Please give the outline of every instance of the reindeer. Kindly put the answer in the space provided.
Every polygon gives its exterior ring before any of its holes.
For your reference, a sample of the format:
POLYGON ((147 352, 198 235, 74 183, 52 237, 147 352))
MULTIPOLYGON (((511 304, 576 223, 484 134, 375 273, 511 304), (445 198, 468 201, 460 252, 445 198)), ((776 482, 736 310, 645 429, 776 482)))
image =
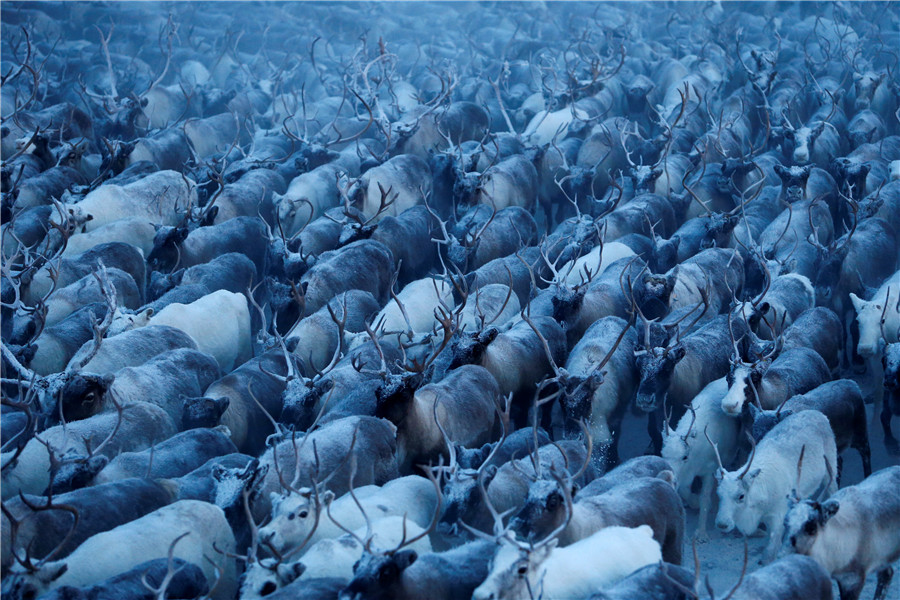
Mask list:
POLYGON ((573 503, 568 487, 558 475, 554 474, 560 486, 564 508, 563 522, 538 541, 528 543, 516 541, 502 525, 502 516, 494 511, 495 524, 493 537, 478 531, 480 536, 501 545, 491 562, 491 570, 486 580, 473 592, 473 598, 480 600, 497 600, 528 597, 536 593, 550 597, 572 597, 585 596, 600 587, 611 584, 640 567, 661 559, 659 544, 652 538, 653 532, 649 525, 643 525, 635 529, 624 527, 607 527, 569 546, 559 547, 557 537, 568 525, 573 513, 573 503))
POLYGON ((774 427, 757 445, 753 442, 750 458, 738 471, 725 471, 715 443, 709 441, 716 451, 719 467, 716 473, 720 503, 715 526, 725 533, 737 528, 744 536, 753 535, 762 523, 766 525, 768 541, 764 554, 765 562, 771 562, 775 558, 781 542, 789 495, 794 492, 800 498, 816 498, 824 492, 825 497, 837 490, 833 475, 837 459, 837 452, 833 433, 827 419, 822 413, 809 412, 790 416, 774 427))

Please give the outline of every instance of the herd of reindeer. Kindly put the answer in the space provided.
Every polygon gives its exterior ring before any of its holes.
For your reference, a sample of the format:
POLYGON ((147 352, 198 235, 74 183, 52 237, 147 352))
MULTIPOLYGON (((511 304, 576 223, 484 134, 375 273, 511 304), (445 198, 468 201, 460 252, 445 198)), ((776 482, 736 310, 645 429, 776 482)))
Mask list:
POLYGON ((887 599, 900 552, 900 449, 890 425, 900 406, 900 11, 890 2, 544 3, 186 3, 4 2, 2 9, 2 540, 2 593, 16 599, 592 600, 819 600, 868 598, 887 599), (697 557, 712 529, 744 559, 728 590, 714 590, 697 557), (861 459, 864 480, 841 487, 844 462, 861 459), (748 536, 765 538, 761 554, 748 551, 748 536))

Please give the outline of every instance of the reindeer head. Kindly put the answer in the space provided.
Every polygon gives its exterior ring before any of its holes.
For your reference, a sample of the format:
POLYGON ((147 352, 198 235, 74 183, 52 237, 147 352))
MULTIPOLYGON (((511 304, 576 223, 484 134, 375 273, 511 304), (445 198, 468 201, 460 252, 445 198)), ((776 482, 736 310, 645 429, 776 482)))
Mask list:
POLYGON ((748 461, 740 471, 727 471, 723 468, 717 447, 710 441, 716 451, 716 456, 720 465, 715 474, 718 484, 717 491, 720 501, 716 522, 717 528, 724 532, 729 532, 736 528, 745 535, 751 535, 756 532, 766 509, 771 500, 768 490, 761 486, 753 485, 761 472, 761 468, 752 468, 756 450, 755 441, 751 438, 752 450, 748 461))
POLYGON ((330 504, 335 496, 331 491, 323 491, 316 493, 312 488, 302 488, 284 493, 272 493, 270 497, 272 506, 272 519, 268 524, 260 528, 259 535, 262 542, 280 552, 284 552, 292 548, 301 540, 307 537, 317 526, 325 505, 330 504))
POLYGON ((774 168, 775 172, 780 178, 782 182, 782 189, 785 197, 788 202, 793 203, 803 199, 806 194, 806 187, 807 181, 811 172, 811 165, 786 167, 776 164, 774 168))
POLYGON ((644 411, 651 412, 656 410, 664 398, 670 384, 675 367, 686 355, 686 350, 683 344, 678 343, 673 346, 642 348, 636 351, 636 361, 640 374, 640 382, 635 401, 637 407, 644 411))
POLYGON ((205 397, 199 397, 195 398, 185 398, 183 402, 181 426, 183 430, 198 428, 212 428, 219 425, 222 417, 230 404, 230 400, 226 397, 215 398, 205 397))
POLYGON ((528 541, 533 541, 541 539, 564 523, 567 517, 566 498, 572 499, 580 487, 576 484, 566 481, 558 481, 554 479, 539 479, 530 484, 525 503, 511 522, 511 530, 518 536, 528 541), (567 485, 568 489, 564 490, 561 485, 567 485))
POLYGON ((115 378, 113 374, 100 375, 89 373, 79 373, 71 375, 60 390, 59 399, 64 418, 68 421, 81 420, 104 410, 104 399, 115 378))
POLYGON ((812 500, 806 500, 793 504, 784 519, 784 532, 782 554, 796 553, 803 554, 808 554, 820 531, 826 524, 840 510, 840 502, 835 499, 830 499, 822 503, 812 500))
POLYGON ((374 537, 370 521, 366 515, 366 533, 364 538, 349 530, 341 527, 361 544, 364 550, 363 555, 355 565, 353 579, 341 593, 340 598, 357 600, 382 599, 388 600, 402 595, 401 591, 403 572, 416 562, 418 554, 411 546, 429 535, 436 528, 442 507, 442 497, 439 483, 431 469, 423 467, 434 486, 437 499, 435 510, 429 527, 409 537, 405 525, 400 542, 395 546, 386 550, 373 548, 374 537))
POLYGON ((148 264, 155 270, 171 270, 177 267, 180 257, 180 247, 189 235, 189 229, 185 227, 158 226, 153 242, 153 248, 147 258, 148 264))

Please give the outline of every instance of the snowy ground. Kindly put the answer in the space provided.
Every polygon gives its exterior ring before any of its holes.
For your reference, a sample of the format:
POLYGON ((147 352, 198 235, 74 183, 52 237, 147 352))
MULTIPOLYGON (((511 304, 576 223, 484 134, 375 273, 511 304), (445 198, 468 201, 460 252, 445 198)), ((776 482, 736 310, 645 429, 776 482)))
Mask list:
MULTIPOLYGON (((697 545, 701 569, 701 576, 704 580, 708 576, 714 590, 721 594, 726 593, 737 581, 742 570, 744 545, 738 533, 722 534, 714 526, 715 510, 714 506, 708 526, 710 541, 697 545)), ((646 420, 629 413, 625 418, 620 447, 620 453, 623 460, 639 455, 646 449, 649 440, 646 431, 646 420)), ((870 439, 873 472, 892 465, 900 464, 900 457, 889 456, 885 451, 880 423, 873 425, 870 417, 870 439)), ((862 464, 858 453, 850 448, 844 455, 842 487, 855 484, 863 479, 862 464)), ((684 567, 693 569, 691 540, 697 525, 698 512, 687 508, 687 526, 685 534, 684 567)), ((749 538, 748 573, 759 568, 758 561, 765 545, 765 537, 749 538)), ((896 574, 886 596, 886 600, 900 600, 900 560, 894 566, 896 574)), ((874 595, 876 580, 873 575, 868 580, 861 596, 861 600, 870 600, 874 595)), ((895 435, 900 432, 900 424, 895 418, 894 429, 895 435)), ((836 584, 834 590, 835 600, 839 598, 836 584)), ((871 418, 872 405, 867 406, 871 418)))

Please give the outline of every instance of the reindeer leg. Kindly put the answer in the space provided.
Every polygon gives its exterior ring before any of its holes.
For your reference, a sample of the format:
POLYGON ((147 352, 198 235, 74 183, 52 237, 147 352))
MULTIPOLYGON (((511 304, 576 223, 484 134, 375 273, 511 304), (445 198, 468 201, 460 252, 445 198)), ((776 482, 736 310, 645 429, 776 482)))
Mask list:
POLYGON ((713 484, 714 478, 710 475, 706 475, 701 478, 700 503, 697 529, 694 536, 698 543, 704 543, 709 541, 707 526, 709 519, 709 515, 713 499, 713 484))
POLYGON ((840 575, 834 578, 837 580, 841 600, 858 600, 865 582, 865 574, 854 572, 840 575))
POLYGON ((883 600, 889 588, 894 572, 893 566, 888 566, 877 573, 877 585, 873 600, 883 600))

